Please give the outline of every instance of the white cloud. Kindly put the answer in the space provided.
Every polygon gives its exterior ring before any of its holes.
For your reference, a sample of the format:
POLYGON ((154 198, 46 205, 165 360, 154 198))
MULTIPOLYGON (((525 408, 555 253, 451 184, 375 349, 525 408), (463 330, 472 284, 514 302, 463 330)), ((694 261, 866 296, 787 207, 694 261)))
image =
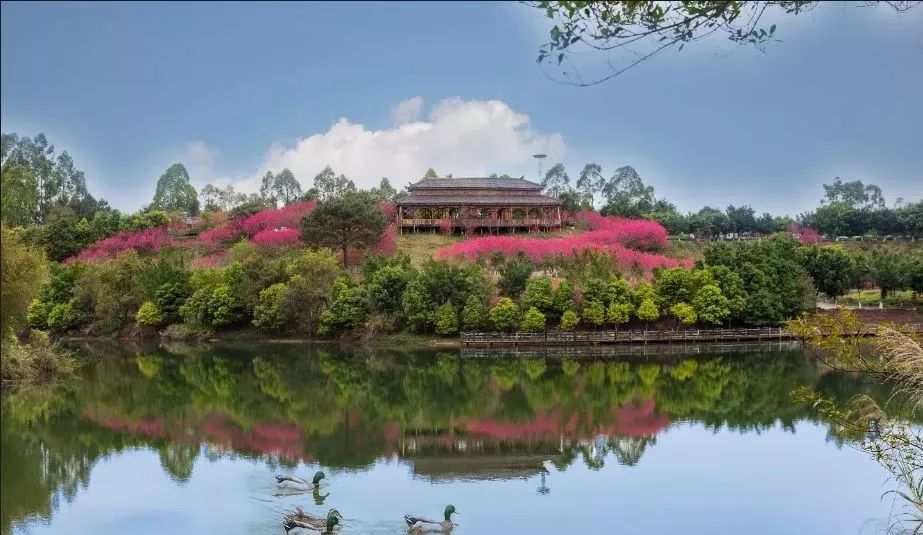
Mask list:
MULTIPOLYGON (((481 101, 450 98, 441 101, 432 108, 426 120, 401 123, 390 128, 373 130, 342 117, 325 132, 300 138, 291 146, 273 146, 269 148, 258 171, 249 177, 232 181, 238 191, 252 192, 258 189, 260 178, 267 170, 291 169, 305 188, 311 187, 313 177, 327 165, 351 178, 360 188, 376 186, 381 177, 388 177, 396 188, 418 179, 432 166, 440 175, 469 176, 485 176, 491 172, 534 176, 535 166, 532 154, 540 152, 547 153, 550 161, 559 161, 565 153, 565 143, 560 133, 538 134, 531 129, 528 115, 514 111, 504 102, 495 100, 481 101)), ((412 108, 409 99, 397 107, 412 108)))
POLYGON ((422 111, 423 101, 422 97, 416 96, 403 101, 396 105, 392 110, 392 118, 395 125, 399 125, 418 121, 422 111))

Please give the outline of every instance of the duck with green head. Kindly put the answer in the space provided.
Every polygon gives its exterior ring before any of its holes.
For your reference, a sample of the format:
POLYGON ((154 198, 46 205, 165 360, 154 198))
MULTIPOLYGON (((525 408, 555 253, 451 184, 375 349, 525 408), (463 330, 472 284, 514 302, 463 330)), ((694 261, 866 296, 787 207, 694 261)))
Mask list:
POLYGON ((312 534, 317 532, 326 534, 333 533, 334 528, 338 525, 343 516, 335 509, 330 509, 325 519, 313 516, 304 512, 300 507, 296 507, 295 513, 283 516, 283 527, 288 535, 305 535, 312 534))
POLYGON ((323 471, 317 471, 314 476, 312 482, 308 482, 307 480, 294 476, 286 475, 276 475, 277 485, 279 489, 295 490, 300 491, 313 491, 319 488, 321 479, 326 477, 323 471))
POLYGON ((408 526, 408 529, 413 532, 448 532, 452 530, 455 525, 451 520, 451 514, 459 514, 453 505, 447 505, 444 511, 444 521, 437 521, 411 515, 405 515, 404 519, 408 526))

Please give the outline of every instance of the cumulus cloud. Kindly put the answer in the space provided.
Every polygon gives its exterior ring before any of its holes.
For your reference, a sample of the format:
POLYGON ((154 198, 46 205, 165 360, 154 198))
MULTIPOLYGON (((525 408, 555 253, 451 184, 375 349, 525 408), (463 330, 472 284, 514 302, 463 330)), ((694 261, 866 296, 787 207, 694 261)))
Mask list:
POLYGON ((541 134, 532 131, 528 115, 513 110, 506 103, 496 100, 483 101, 454 98, 444 99, 431 108, 425 120, 408 120, 422 111, 423 100, 418 97, 399 103, 393 110, 395 119, 399 117, 402 121, 390 128, 375 130, 342 117, 326 131, 300 138, 291 146, 273 146, 269 148, 258 171, 250 177, 234 181, 235 189, 248 192, 257 191, 260 178, 267 170, 276 172, 284 168, 290 168, 306 188, 311 187, 313 177, 327 165, 349 177, 360 187, 373 187, 383 177, 387 177, 397 188, 421 177, 428 168, 434 168, 440 175, 467 176, 485 176, 490 173, 534 176, 536 168, 532 157, 533 153, 548 153, 550 162, 562 158, 566 149, 563 138, 559 133, 541 134))
POLYGON ((399 125, 412 122, 417 122, 422 111, 423 101, 422 97, 417 96, 408 99, 401 102, 392 109, 392 118, 395 125, 399 125))

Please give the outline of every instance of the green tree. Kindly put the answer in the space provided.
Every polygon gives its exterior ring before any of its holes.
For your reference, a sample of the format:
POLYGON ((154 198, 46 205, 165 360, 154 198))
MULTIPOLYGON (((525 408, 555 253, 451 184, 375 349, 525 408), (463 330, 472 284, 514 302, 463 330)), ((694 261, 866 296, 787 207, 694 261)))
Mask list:
POLYGON ((563 315, 565 311, 574 309, 575 307, 573 296, 574 292, 574 288, 573 283, 565 279, 560 282, 554 292, 552 299, 552 310, 559 315, 563 315))
POLYGON ((488 313, 481 298, 476 295, 470 295, 462 311, 462 322, 464 329, 472 331, 477 331, 484 328, 488 319, 488 313))
POLYGON ((458 333, 458 316, 456 310, 448 301, 436 309, 435 316, 435 329, 437 334, 444 335, 452 335, 458 333))
POLYGON ((398 201, 401 197, 397 190, 392 186, 388 178, 384 177, 380 180, 379 186, 370 190, 370 193, 375 200, 379 202, 394 203, 398 201))
POLYGON ((584 304, 583 314, 583 318, 587 324, 592 325, 595 329, 606 322, 606 310, 600 301, 594 300, 584 304))
POLYGON ((40 288, 48 276, 48 265, 41 251, 23 244, 4 224, 0 224, 0 336, 6 336, 9 329, 17 330, 23 326, 27 309, 39 293, 40 288))
POLYGON ((638 307, 636 313, 638 319, 647 322, 656 321, 659 317, 660 314, 657 306, 653 299, 648 298, 642 301, 638 307))
POLYGON ((262 178, 260 190, 260 196, 274 206, 285 206, 294 202, 303 196, 302 187, 292 172, 287 167, 275 175, 269 170, 262 178))
POLYGON ((182 277, 181 280, 163 283, 156 291, 153 301, 162 314, 164 323, 169 324, 175 323, 181 320, 179 311, 184 302, 189 296, 191 291, 188 282, 188 277, 182 277))
POLYGON ((351 192, 328 199, 322 203, 310 214, 301 220, 301 237, 304 242, 312 246, 336 248, 342 252, 343 265, 347 265, 347 251, 350 247, 362 250, 370 248, 379 242, 386 226, 386 222, 377 205, 366 192, 351 192))
POLYGON ((730 315, 730 306, 729 302, 716 285, 708 284, 699 289, 692 301, 692 306, 698 319, 704 323, 719 324, 730 315))
POLYGON ((652 186, 645 185, 636 170, 630 166, 624 166, 617 169, 612 177, 603 183, 600 190, 605 200, 605 204, 601 212, 606 215, 626 217, 639 217, 653 208, 654 202, 654 190, 652 186))
POLYGON ((25 165, 17 164, 3 167, 0 171, 0 216, 4 222, 12 226, 26 226, 37 222, 39 202, 38 185, 31 170, 25 165))
POLYGON ((434 170, 435 169, 429 168, 425 173, 422 178, 425 179, 435 179, 439 178, 439 177, 438 173, 434 170))
POLYGON ((739 234, 752 232, 756 230, 756 221, 753 208, 748 205, 736 207, 730 204, 725 211, 728 218, 729 228, 731 232, 739 234))
POLYGON ((816 289, 834 300, 845 294, 855 285, 857 273, 857 266, 852 257, 841 248, 837 247, 807 247, 802 250, 801 262, 813 281, 816 289))
POLYGON ((346 331, 355 331, 361 328, 365 323, 370 311, 368 300, 362 287, 351 287, 341 291, 329 308, 321 314, 318 334, 323 335, 340 333, 346 331))
POLYGON ((558 163, 550 168, 542 179, 541 185, 547 195, 557 197, 570 190, 570 179, 562 163, 558 163))
POLYGON ((520 328, 520 329, 527 332, 539 332, 544 331, 546 319, 544 314, 540 310, 533 306, 524 313, 520 328))
POLYGON ((610 323, 614 324, 616 327, 620 324, 626 323, 629 321, 634 309, 630 302, 624 301, 614 301, 610 302, 606 315, 606 320, 610 323))
POLYGON ((343 174, 337 175, 328 164, 319 174, 314 177, 314 188, 317 193, 317 198, 322 201, 327 201, 341 197, 349 193, 356 192, 356 185, 343 174))
POLYGON ((179 162, 169 167, 158 179, 153 200, 150 206, 151 210, 162 210, 168 212, 182 212, 189 215, 197 215, 199 208, 198 197, 195 188, 191 185, 188 173, 184 165, 179 162))
POLYGON ((910 264, 908 256, 899 251, 888 249, 875 249, 863 258, 863 269, 865 276, 880 288, 880 297, 883 301, 891 290, 903 288, 907 286, 910 264))
POLYGON ((526 309, 534 307, 541 311, 546 312, 552 309, 553 298, 551 278, 545 277, 537 277, 533 276, 528 279, 525 289, 521 297, 521 304, 522 308, 526 309))
POLYGON ((529 278, 534 270, 534 263, 528 258, 521 254, 507 260, 500 270, 500 276, 498 285, 502 294, 511 297, 516 297, 523 291, 529 278))
POLYGON ((560 326, 561 331, 571 331, 575 329, 579 324, 579 318, 576 313, 572 309, 568 309, 564 311, 561 317, 560 326))
POLYGON ((502 331, 509 331, 515 329, 518 325, 520 321, 520 311, 516 304, 509 297, 501 297, 496 306, 489 310, 489 318, 495 329, 502 331))
POLYGON ((692 325, 698 320, 695 309, 691 305, 681 302, 676 304, 669 308, 671 314, 683 325, 692 325))
POLYGON ((254 309, 252 322, 254 326, 262 330, 269 331, 279 331, 285 324, 285 312, 284 305, 287 297, 288 289, 285 283, 276 283, 260 291, 259 301, 254 309))
POLYGON ((163 316, 156 304, 152 301, 145 301, 137 311, 135 319, 137 325, 142 326, 157 327, 163 323, 163 316))
POLYGON ((80 249, 82 244, 79 242, 76 228, 79 221, 76 213, 68 207, 55 207, 48 212, 46 224, 39 229, 38 242, 48 255, 51 260, 60 261, 72 256, 80 249))

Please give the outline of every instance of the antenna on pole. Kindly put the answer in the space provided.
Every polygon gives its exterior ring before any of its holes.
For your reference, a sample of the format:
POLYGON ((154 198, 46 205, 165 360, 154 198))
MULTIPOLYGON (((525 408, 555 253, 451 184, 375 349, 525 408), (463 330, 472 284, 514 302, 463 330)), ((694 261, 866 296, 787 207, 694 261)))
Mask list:
POLYGON ((538 164, 538 182, 541 183, 542 181, 542 174, 543 160, 548 155, 544 154, 534 154, 533 157, 537 160, 538 164))

